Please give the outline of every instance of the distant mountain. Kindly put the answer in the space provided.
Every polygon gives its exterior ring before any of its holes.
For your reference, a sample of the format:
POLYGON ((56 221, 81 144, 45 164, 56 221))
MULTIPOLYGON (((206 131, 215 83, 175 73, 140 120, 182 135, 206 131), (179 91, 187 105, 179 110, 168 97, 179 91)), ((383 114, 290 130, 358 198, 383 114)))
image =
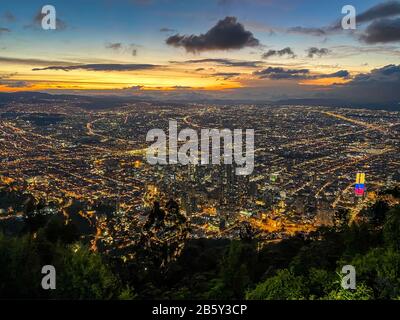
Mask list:
POLYGON ((227 104, 238 105, 236 104, 279 105, 323 106, 330 107, 364 108, 371 109, 382 109, 394 111, 400 111, 400 103, 396 101, 373 103, 365 103, 355 102, 338 99, 315 98, 301 99, 289 99, 274 101, 254 101, 250 99, 242 100, 215 99, 204 97, 196 99, 178 99, 162 100, 147 96, 136 97, 134 96, 119 96, 115 95, 103 96, 91 96, 67 94, 51 94, 39 92, 17 92, 15 93, 0 93, 0 107, 5 104, 10 102, 41 103, 45 104, 60 101, 64 102, 68 101, 73 106, 90 109, 114 108, 120 106, 125 103, 132 102, 150 102, 154 104, 164 104, 167 102, 172 105, 181 105, 185 103, 204 103, 227 104))
POLYGON ((340 107, 355 108, 378 109, 382 109, 396 111, 400 111, 400 102, 396 101, 383 102, 375 103, 369 103, 353 102, 344 100, 336 99, 326 99, 311 98, 307 99, 289 99, 276 101, 275 103, 279 105, 299 105, 306 106, 304 105, 313 106, 340 107))
POLYGON ((44 93, 38 92, 18 92, 14 93, 0 93, 0 103, 12 102, 13 101, 27 100, 34 101, 46 99, 54 99, 52 95, 44 93))
POLYGON ((140 101, 137 99, 124 97, 112 96, 86 96, 82 95, 62 94, 52 94, 37 92, 18 92, 16 93, 0 93, 0 107, 6 104, 11 102, 28 103, 35 103, 50 104, 56 102, 70 102, 72 106, 77 106, 90 109, 110 107, 116 107, 120 105, 124 102, 133 101, 140 101))

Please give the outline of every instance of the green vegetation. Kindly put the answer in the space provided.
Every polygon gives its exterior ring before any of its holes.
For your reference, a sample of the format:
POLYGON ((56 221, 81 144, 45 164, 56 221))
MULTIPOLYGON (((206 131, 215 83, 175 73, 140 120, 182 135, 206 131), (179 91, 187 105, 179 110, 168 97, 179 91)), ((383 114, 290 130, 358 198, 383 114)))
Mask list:
MULTIPOLYGON (((125 299, 134 297, 129 287, 124 287, 101 256, 91 252, 85 247, 78 244, 66 244, 59 241, 53 243, 47 236, 51 231, 45 228, 38 231, 36 238, 29 234, 19 237, 7 237, 0 233, 0 298, 20 298, 25 299, 29 298, 46 299, 125 299), (56 268, 57 276, 57 290, 43 290, 41 286, 42 275, 41 270, 44 265, 52 265, 56 268)), ((63 231, 59 230, 62 238, 63 231)))
POLYGON ((300 235, 273 244, 261 245, 253 235, 236 241, 212 239, 185 240, 185 247, 177 259, 160 268, 158 256, 164 252, 152 252, 168 250, 166 246, 152 247, 151 252, 143 248, 134 247, 132 252, 136 258, 126 261, 90 251, 82 241, 76 228, 54 216, 42 217, 36 207, 34 215, 27 213, 22 230, 17 237, 0 233, 0 298, 75 299, 238 299, 339 300, 400 299, 400 207, 391 207, 380 199, 375 204, 363 212, 365 219, 350 225, 342 222, 335 227, 320 229, 306 236, 300 235), (57 289, 45 291, 41 287, 41 267, 48 264, 54 265, 57 271, 57 289), (341 270, 344 265, 353 265, 356 270, 357 287, 354 291, 341 288, 341 270))

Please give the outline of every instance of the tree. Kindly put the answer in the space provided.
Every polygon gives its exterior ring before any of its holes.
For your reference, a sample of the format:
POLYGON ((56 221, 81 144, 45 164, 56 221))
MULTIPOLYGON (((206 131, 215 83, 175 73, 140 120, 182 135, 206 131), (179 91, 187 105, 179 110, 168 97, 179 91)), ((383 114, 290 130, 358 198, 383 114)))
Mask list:
POLYGON ((52 291, 52 297, 58 298, 79 299, 115 299, 119 298, 121 294, 126 300, 126 290, 122 286, 118 278, 112 272, 110 268, 106 265, 98 254, 91 252, 85 247, 78 244, 65 247, 67 248, 57 247, 54 261, 54 266, 57 271, 57 290, 52 291))
POLYGON ((377 248, 370 250, 366 255, 359 255, 352 260, 350 264, 354 266, 357 272, 357 281, 361 281, 370 287, 375 291, 377 298, 384 299, 394 299, 400 295, 400 252, 396 251, 391 248, 377 248))
POLYGON ((344 256, 351 257, 357 254, 365 253, 372 247, 377 246, 381 244, 381 238, 379 233, 367 223, 352 223, 348 228, 343 231, 342 236, 344 243, 345 247, 344 252, 344 256))
POLYGON ((48 298, 67 299, 125 299, 135 297, 129 287, 123 286, 118 277, 114 275, 109 266, 98 254, 90 252, 87 248, 77 244, 70 246, 66 246, 59 243, 52 243, 43 238, 39 240, 27 235, 23 237, 6 237, 0 234, 0 298, 15 298, 44 299, 48 298), (44 265, 53 265, 56 270, 56 290, 44 290, 41 286, 42 275, 41 270, 44 265))
POLYGON ((20 238, 15 237, 11 238, 3 236, 0 232, 0 298, 13 299, 11 298, 26 299, 35 297, 38 298, 44 297, 44 291, 41 287, 41 265, 40 257, 37 253, 37 248, 35 244, 28 235, 20 238))
POLYGON ((310 292, 310 298, 316 298, 324 296, 330 293, 335 288, 336 284, 335 279, 337 275, 333 272, 327 270, 311 268, 309 272, 308 279, 308 284, 310 292))
POLYGON ((276 275, 267 279, 259 284, 257 286, 254 290, 250 291, 246 294, 246 299, 251 300, 296 300, 307 299, 309 294, 309 290, 306 282, 304 277, 300 276, 296 276, 290 271, 286 269, 278 271, 276 275))
POLYGON ((384 241, 386 245, 396 250, 400 250, 400 207, 396 207, 396 208, 390 210, 387 214, 387 215, 383 229, 383 231, 384 241))
POLYGON ((341 288, 336 291, 333 291, 322 299, 327 300, 369 300, 374 299, 373 289, 362 283, 356 286, 358 287, 354 290, 341 288))
POLYGON ((215 295, 215 297, 230 299, 240 299, 244 297, 245 291, 252 281, 254 275, 252 267, 256 264, 257 255, 253 243, 244 243, 240 241, 232 241, 229 248, 228 252, 223 259, 220 269, 220 278, 215 281, 215 285, 211 291, 211 296, 215 295))

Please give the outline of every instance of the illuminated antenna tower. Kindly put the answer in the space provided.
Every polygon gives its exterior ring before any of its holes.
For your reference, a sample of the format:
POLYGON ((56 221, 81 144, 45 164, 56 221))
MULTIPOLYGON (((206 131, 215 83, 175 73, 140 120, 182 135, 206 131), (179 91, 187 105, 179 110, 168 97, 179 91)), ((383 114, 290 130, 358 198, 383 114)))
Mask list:
POLYGON ((356 178, 355 190, 355 194, 357 197, 361 197, 364 195, 365 191, 365 173, 357 173, 356 178))

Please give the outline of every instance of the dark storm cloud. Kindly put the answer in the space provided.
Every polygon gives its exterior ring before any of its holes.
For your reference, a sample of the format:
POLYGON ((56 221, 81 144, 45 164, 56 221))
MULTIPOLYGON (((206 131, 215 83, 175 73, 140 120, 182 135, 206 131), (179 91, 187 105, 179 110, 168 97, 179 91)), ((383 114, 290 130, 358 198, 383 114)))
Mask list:
MULTIPOLYGON (((378 20, 384 18, 400 15, 400 1, 387 1, 376 5, 368 9, 360 14, 356 16, 356 21, 358 25, 369 22, 378 20)), ((328 26, 318 27, 304 27, 300 26, 294 27, 287 29, 287 33, 293 33, 309 35, 318 36, 328 36, 326 35, 337 33, 343 30, 342 27, 341 19, 339 19, 332 24, 328 26)))
POLYGON ((360 40, 369 44, 382 43, 387 43, 400 41, 400 18, 395 19, 384 19, 378 20, 372 23, 366 28, 365 32, 361 35, 360 40))
POLYGON ((265 59, 275 56, 281 56, 279 57, 286 55, 290 56, 291 58, 295 58, 296 56, 292 49, 289 47, 287 47, 280 50, 270 50, 262 55, 262 58, 265 59))
POLYGON ((388 65, 381 68, 374 69, 367 73, 360 74, 356 76, 349 82, 342 85, 338 85, 332 90, 332 94, 336 94, 337 97, 347 99, 350 101, 358 101, 374 103, 381 103, 385 102, 400 103, 400 65, 395 65, 388 65))
POLYGON ((310 80, 326 78, 348 78, 351 76, 347 70, 341 70, 337 72, 329 74, 318 74, 314 75, 310 74, 310 69, 286 69, 279 67, 269 67, 263 70, 252 73, 262 79, 283 80, 289 80, 293 79, 300 80, 310 80))
POLYGON ((399 15, 400 13, 400 2, 398 1, 387 1, 372 7, 364 12, 357 16, 357 23, 362 23, 371 21, 376 19, 399 15))
MULTIPOLYGON (((400 14, 400 1, 388 1, 376 5, 368 9, 362 13, 356 16, 356 23, 359 25, 380 19, 395 16, 400 14)), ((331 26, 324 29, 328 31, 335 32, 342 30, 341 19, 339 19, 331 26)))
POLYGON ((388 65, 381 68, 371 70, 369 73, 365 73, 355 76, 350 84, 357 84, 374 83, 397 82, 400 89, 400 65, 395 65, 391 64, 393 65, 388 65))
POLYGON ((330 51, 326 48, 322 48, 310 47, 310 48, 306 50, 307 55, 309 58, 313 58, 315 56, 321 57, 322 56, 329 54, 330 51))
POLYGON ((205 34, 195 35, 183 35, 177 34, 170 37, 166 40, 166 44, 176 47, 183 47, 189 52, 196 52, 210 50, 218 50, 241 49, 247 47, 254 47, 260 44, 258 39, 254 38, 253 34, 249 31, 245 30, 244 26, 240 23, 239 23, 235 17, 226 17, 225 19, 221 20, 205 34))
POLYGON ((53 70, 57 70, 68 71, 81 69, 91 71, 130 71, 143 70, 154 69, 158 67, 157 65, 147 64, 88 64, 84 65, 60 66, 50 66, 43 68, 35 68, 31 71, 53 70))
POLYGON ((249 67, 253 68, 258 67, 264 63, 261 61, 239 61, 227 59, 209 58, 207 59, 187 60, 182 62, 174 61, 170 61, 170 63, 187 64, 211 63, 213 63, 225 66, 240 67, 249 67))

